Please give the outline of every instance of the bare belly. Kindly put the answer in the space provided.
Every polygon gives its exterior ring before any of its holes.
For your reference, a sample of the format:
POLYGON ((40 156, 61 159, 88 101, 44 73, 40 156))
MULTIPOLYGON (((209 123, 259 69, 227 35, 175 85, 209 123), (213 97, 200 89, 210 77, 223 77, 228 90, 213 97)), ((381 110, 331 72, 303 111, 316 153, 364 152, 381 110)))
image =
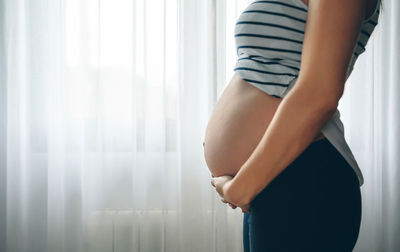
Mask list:
MULTIPOLYGON (((210 118, 206 129, 204 143, 204 156, 208 167, 211 173, 215 176, 229 175, 234 176, 249 157, 263 136, 272 119, 274 114, 282 99, 271 96, 243 80, 235 73, 216 104, 210 118)), ((325 137, 321 132, 314 140, 315 141, 325 137)))

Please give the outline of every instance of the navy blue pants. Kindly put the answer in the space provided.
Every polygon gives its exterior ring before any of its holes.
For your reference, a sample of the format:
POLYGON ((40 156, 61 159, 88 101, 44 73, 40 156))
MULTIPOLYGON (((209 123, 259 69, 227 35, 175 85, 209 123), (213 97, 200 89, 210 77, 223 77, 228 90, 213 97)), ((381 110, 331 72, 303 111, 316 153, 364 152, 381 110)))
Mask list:
POLYGON ((358 238, 361 220, 361 193, 359 184, 356 174, 346 161, 328 140, 324 138, 310 144, 300 156, 294 161, 255 197, 250 204, 250 213, 244 213, 243 224, 243 243, 245 252, 306 251, 332 251, 339 252, 352 251, 358 238))

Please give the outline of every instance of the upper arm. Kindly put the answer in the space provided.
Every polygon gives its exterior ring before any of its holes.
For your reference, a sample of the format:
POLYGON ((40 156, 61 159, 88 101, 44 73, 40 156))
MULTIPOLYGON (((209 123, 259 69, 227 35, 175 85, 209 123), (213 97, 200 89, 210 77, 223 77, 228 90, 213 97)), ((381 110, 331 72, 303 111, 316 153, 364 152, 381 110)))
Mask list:
POLYGON ((336 102, 338 102, 343 93, 347 70, 355 46, 357 42, 357 38, 363 20, 366 7, 366 0, 309 0, 308 7, 308 13, 303 44, 301 63, 299 78, 300 82, 299 84, 310 91, 323 95, 328 95, 336 102))

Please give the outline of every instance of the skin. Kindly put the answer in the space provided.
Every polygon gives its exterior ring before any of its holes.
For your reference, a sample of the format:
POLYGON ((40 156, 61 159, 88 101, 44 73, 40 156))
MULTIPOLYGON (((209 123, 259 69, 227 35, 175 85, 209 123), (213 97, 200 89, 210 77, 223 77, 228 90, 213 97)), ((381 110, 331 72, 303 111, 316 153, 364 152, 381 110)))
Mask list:
MULTIPOLYGON (((255 147, 261 139, 273 116, 282 100, 282 98, 273 97, 247 83, 243 80, 235 73, 233 77, 220 98, 209 121, 206 133, 206 140, 207 144, 203 143, 207 163, 213 177, 227 176, 234 177, 239 170, 242 164, 248 159, 255 147), (223 135, 220 141, 214 141, 218 138, 214 134, 223 135), (219 132, 222 125, 224 127, 223 134, 219 132), (226 152, 219 150, 226 149, 226 152)), ((237 207, 221 198, 221 202, 229 204, 234 210, 237 207)), ((321 132, 314 140, 322 139, 324 136, 321 132)))
POLYGON ((338 0, 334 1, 324 0, 303 1, 308 5, 308 13, 303 48, 301 68, 297 83, 284 99, 280 101, 274 114, 259 143, 245 162, 234 176, 225 175, 212 177, 211 183, 221 197, 223 202, 227 202, 234 206, 241 207, 243 211, 248 211, 250 202, 261 191, 309 146, 335 111, 344 90, 347 69, 362 21, 372 13, 377 0, 368 1, 360 0, 338 0))

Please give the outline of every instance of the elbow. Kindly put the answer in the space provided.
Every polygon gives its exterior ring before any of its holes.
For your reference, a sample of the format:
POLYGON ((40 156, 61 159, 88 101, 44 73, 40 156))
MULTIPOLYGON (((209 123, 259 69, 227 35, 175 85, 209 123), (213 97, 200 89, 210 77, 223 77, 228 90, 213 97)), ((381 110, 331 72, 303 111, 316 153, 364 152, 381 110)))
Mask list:
POLYGON ((335 97, 337 96, 328 95, 324 97, 326 98, 321 99, 320 103, 320 108, 329 114, 333 114, 336 110, 339 104, 339 100, 340 98, 335 97))
POLYGON ((327 112, 330 113, 335 112, 337 108, 344 91, 344 85, 345 81, 339 80, 333 80, 326 78, 321 78, 327 81, 323 82, 317 80, 322 79, 320 78, 311 77, 302 77, 300 81, 297 85, 297 91, 292 93, 298 93, 296 100, 301 101, 301 102, 312 106, 327 112))
POLYGON ((330 90, 324 91, 325 90, 320 90, 317 92, 308 92, 306 95, 304 91, 303 94, 299 94, 300 99, 305 103, 303 103, 306 107, 310 108, 311 107, 316 109, 320 113, 324 113, 329 115, 333 114, 336 110, 339 104, 339 102, 341 95, 339 92, 330 90))
POLYGON ((334 112, 337 108, 339 104, 339 101, 344 91, 340 88, 336 88, 341 85, 331 85, 335 88, 330 87, 332 88, 325 87, 327 88, 322 88, 313 94, 311 95, 314 97, 309 97, 318 105, 315 105, 324 111, 330 113, 334 112))

